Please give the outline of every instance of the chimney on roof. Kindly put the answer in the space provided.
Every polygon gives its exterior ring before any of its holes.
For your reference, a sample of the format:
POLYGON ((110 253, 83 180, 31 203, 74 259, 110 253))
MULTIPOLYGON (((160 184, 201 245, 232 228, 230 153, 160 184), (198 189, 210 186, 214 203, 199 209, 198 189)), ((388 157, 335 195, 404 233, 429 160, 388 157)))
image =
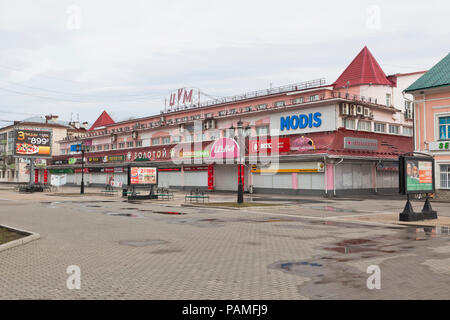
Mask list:
POLYGON ((51 114, 49 115, 45 115, 46 122, 47 124, 50 120, 51 121, 55 120, 59 118, 59 117, 60 116, 51 114))

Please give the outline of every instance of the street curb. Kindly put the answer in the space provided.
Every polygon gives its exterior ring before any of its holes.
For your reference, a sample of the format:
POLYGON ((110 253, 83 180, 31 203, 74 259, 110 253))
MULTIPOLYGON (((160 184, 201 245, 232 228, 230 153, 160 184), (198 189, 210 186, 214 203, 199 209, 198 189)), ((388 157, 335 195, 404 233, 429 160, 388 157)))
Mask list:
POLYGON ((0 252, 18 246, 23 245, 32 241, 36 240, 40 238, 40 234, 24 230, 19 229, 9 226, 4 225, 0 225, 0 227, 16 232, 22 233, 24 234, 28 234, 28 235, 22 238, 8 242, 4 244, 0 245, 0 252))

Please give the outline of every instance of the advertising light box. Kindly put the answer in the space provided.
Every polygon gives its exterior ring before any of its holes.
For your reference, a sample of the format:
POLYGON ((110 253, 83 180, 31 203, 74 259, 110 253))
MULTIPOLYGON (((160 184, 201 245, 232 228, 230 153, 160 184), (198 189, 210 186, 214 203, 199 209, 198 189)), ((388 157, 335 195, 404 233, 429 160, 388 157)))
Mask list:
POLYGON ((14 156, 19 157, 47 158, 51 158, 52 153, 51 146, 51 131, 43 131, 28 129, 24 129, 22 130, 15 130, 14 139, 14 156))
POLYGON ((418 157, 401 157, 400 160, 400 175, 401 183, 400 181, 401 192, 405 194, 422 193, 435 193, 434 168, 434 159, 430 158, 418 157))
POLYGON ((157 176, 158 172, 156 167, 130 167, 129 173, 130 177, 130 184, 133 185, 156 185, 157 183, 157 176))

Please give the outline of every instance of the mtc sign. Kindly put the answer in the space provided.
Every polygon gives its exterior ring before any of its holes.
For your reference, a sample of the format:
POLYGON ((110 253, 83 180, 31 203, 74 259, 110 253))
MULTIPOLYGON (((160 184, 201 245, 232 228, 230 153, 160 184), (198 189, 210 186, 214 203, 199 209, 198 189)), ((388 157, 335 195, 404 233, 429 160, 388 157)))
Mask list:
POLYGON ((282 134, 280 135, 300 134, 316 132, 332 131, 336 130, 336 107, 334 104, 329 106, 323 106, 319 108, 306 108, 289 112, 286 112, 270 115, 271 135, 282 134))

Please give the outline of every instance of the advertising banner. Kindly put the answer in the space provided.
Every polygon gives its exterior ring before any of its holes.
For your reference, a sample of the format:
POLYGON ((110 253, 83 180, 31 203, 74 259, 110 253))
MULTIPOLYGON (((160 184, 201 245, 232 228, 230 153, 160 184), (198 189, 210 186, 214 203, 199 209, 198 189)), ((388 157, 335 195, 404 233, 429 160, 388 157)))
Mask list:
POLYGON ((23 157, 46 158, 51 158, 52 153, 51 146, 51 131, 43 131, 28 129, 21 130, 15 130, 14 141, 14 157, 23 157))
POLYGON ((157 183, 157 168, 153 167, 130 167, 130 184, 135 185, 156 185, 157 183))

